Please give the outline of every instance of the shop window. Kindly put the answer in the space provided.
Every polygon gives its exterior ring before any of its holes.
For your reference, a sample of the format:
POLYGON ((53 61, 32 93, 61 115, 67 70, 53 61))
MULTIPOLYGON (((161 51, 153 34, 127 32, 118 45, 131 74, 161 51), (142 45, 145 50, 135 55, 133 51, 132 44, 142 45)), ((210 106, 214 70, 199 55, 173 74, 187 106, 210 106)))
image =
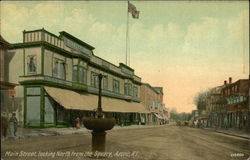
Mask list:
POLYGON ((44 102, 45 107, 44 105, 45 111, 45 123, 54 123, 54 112, 55 114, 54 107, 54 103, 52 99, 50 97, 46 96, 45 97, 45 104, 44 102))
POLYGON ((27 93, 26 97, 27 99, 26 116, 27 114, 26 118, 26 122, 29 124, 39 124, 40 122, 40 100, 41 102, 40 95, 40 87, 34 87, 32 88, 27 88, 26 93, 27 93))
POLYGON ((61 106, 57 106, 57 121, 60 122, 64 122, 62 123, 68 122, 69 118, 67 117, 69 116, 67 110, 66 110, 62 107, 61 106))
POLYGON ((30 74, 36 74, 37 68, 36 55, 30 55, 28 56, 27 57, 27 69, 28 69, 27 73, 30 74))

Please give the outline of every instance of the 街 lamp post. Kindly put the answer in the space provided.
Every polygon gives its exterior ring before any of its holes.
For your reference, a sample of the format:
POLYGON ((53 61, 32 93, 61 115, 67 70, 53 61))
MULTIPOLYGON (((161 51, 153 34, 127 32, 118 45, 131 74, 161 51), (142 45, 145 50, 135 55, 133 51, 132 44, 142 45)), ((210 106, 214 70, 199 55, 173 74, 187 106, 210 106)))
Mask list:
POLYGON ((97 114, 97 118, 102 118, 103 117, 102 106, 102 78, 105 77, 101 74, 98 74, 99 87, 98 102, 97 114))
POLYGON ((96 115, 97 113, 97 117, 93 117, 85 118, 83 119, 83 123, 86 128, 90 130, 92 130, 92 152, 98 151, 101 152, 105 152, 106 136, 106 130, 109 130, 113 128, 115 124, 115 119, 113 118, 104 118, 104 116, 102 108, 102 80, 104 76, 105 75, 99 74, 98 75, 99 88, 98 101, 98 105, 96 115))

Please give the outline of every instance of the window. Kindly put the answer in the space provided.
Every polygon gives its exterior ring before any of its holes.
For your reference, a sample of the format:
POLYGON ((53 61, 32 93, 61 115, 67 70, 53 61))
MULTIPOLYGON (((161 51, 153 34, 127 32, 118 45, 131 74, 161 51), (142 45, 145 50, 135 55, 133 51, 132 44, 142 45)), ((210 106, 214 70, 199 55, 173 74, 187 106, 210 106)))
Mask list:
POLYGON ((238 85, 235 86, 236 90, 235 88, 236 92, 239 92, 239 88, 238 85))
POLYGON ((115 93, 119 93, 119 86, 120 88, 119 81, 117 80, 113 80, 113 90, 115 93))
POLYGON ((98 88, 98 74, 94 72, 91 72, 91 86, 97 88, 98 88))
POLYGON ((41 101, 40 96, 40 87, 35 87, 33 88, 27 88, 26 91, 27 91, 26 93, 27 99, 25 100, 27 100, 26 104, 27 102, 26 115, 27 113, 26 118, 26 122, 29 124, 33 124, 40 123, 40 99, 41 101))
POLYGON ((55 112, 54 105, 55 105, 53 99, 48 96, 45 96, 44 107, 44 115, 45 113, 44 118, 44 122, 47 123, 54 123, 54 116, 55 112))
POLYGON ((134 97, 138 97, 138 89, 139 88, 135 87, 133 89, 133 95, 134 97))
POLYGON ((77 82, 79 80, 77 79, 78 73, 78 67, 77 66, 73 66, 73 70, 72 75, 73 73, 72 78, 73 83, 74 82, 77 82))
POLYGON ((37 67, 36 66, 36 56, 34 55, 29 55, 27 58, 27 62, 28 74, 35 74, 36 72, 37 67))
POLYGON ((132 96, 132 85, 128 83, 125 83, 124 88, 125 95, 129 95, 132 96))
POLYGON ((86 78, 86 70, 82 67, 79 66, 79 83, 85 83, 85 78, 86 80, 85 76, 86 78))
POLYGON ((108 78, 109 77, 105 76, 103 78, 103 89, 107 89, 106 90, 108 89, 108 78))
POLYGON ((66 78, 66 69, 65 65, 66 66, 64 61, 58 59, 54 59, 53 68, 53 76, 57 78, 64 79, 66 78))
POLYGON ((243 102, 244 100, 244 98, 241 94, 240 98, 240 102, 243 102))
POLYGON ((73 82, 86 83, 86 69, 83 67, 75 65, 74 67, 73 65, 73 73, 72 71, 73 75, 71 76, 73 76, 72 80, 73 82))

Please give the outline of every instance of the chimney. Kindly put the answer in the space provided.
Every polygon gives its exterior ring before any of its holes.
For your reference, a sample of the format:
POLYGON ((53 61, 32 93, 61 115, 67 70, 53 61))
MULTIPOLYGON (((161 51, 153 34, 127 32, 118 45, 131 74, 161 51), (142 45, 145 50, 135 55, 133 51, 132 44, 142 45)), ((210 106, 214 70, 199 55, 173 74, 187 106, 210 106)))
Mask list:
POLYGON ((229 84, 233 83, 232 82, 232 77, 229 77, 229 84))
POLYGON ((224 82, 224 85, 228 84, 227 83, 226 79, 224 82))

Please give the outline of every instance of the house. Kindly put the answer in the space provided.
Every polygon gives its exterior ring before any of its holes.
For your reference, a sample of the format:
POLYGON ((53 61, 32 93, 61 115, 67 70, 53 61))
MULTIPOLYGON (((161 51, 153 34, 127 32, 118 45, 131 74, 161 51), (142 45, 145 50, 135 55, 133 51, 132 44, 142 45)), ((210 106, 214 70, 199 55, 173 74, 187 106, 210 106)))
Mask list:
POLYGON ((20 106, 18 112, 19 121, 26 127, 71 126, 76 118, 81 118, 94 116, 97 106, 98 96, 98 81, 97 74, 101 74, 105 75, 102 82, 102 106, 106 117, 114 117, 119 125, 124 125, 134 123, 139 123, 141 115, 148 113, 141 103, 140 92, 141 78, 134 74, 134 70, 121 62, 118 67, 104 59, 99 57, 94 54, 94 47, 86 43, 74 36, 64 31, 60 32, 59 36, 42 29, 29 31, 23 31, 23 42, 14 44, 9 51, 13 54, 9 67, 10 82, 19 84, 15 89, 17 98, 21 99, 20 106))

